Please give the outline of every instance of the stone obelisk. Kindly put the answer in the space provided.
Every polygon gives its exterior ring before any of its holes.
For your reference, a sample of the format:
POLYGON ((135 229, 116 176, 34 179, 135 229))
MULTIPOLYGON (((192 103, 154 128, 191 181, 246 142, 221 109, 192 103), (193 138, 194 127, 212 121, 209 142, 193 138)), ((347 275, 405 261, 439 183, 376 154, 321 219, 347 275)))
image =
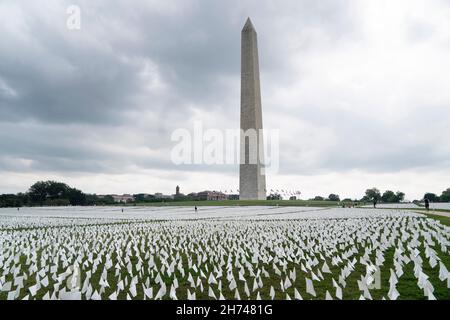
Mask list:
POLYGON ((240 158, 240 200, 266 200, 266 182, 264 170, 264 155, 262 129, 262 112, 260 88, 259 61, 258 57, 257 34, 249 17, 243 28, 241 35, 241 112, 240 125, 241 129, 240 158))

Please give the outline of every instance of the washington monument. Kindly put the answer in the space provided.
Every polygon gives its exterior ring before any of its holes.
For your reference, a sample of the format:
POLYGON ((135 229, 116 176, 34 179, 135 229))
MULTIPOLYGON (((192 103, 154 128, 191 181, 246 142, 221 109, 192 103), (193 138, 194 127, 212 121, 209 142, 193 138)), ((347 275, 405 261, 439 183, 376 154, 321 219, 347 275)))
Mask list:
POLYGON ((264 155, 262 129, 262 114, 260 85, 259 64, 257 42, 257 34, 249 17, 243 28, 241 35, 241 112, 240 125, 241 129, 240 156, 240 200, 266 200, 266 182, 263 163, 264 163, 264 155))

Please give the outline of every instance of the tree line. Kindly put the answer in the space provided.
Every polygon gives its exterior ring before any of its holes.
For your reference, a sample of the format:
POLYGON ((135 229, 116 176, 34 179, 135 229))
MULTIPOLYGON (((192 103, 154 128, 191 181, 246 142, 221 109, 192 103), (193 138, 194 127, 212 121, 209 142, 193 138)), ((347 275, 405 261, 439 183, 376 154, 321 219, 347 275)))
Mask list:
POLYGON ((110 196, 103 197, 101 198, 95 195, 82 193, 82 191, 71 187, 64 183, 55 181, 38 181, 30 187, 28 191, 24 193, 12 194, 4 194, 0 195, 0 207, 12 207, 35 206, 64 206, 105 205, 114 203, 114 199, 110 196))
MULTIPOLYGON (((359 199, 354 199, 346 198, 341 201, 344 202, 366 202, 377 201, 385 203, 399 203, 405 200, 405 193, 399 191, 395 192, 390 190, 387 190, 382 193, 379 189, 375 188, 370 188, 365 191, 365 195, 359 199)), ((440 196, 433 193, 425 193, 422 199, 418 200, 415 200, 415 202, 419 202, 427 199, 432 202, 450 202, 450 187, 449 189, 444 190, 440 196)), ((335 201, 340 202, 341 200, 338 194, 331 194, 327 197, 317 196, 308 200, 315 201, 335 201)))
MULTIPOLYGON (((71 187, 64 183, 55 181, 38 181, 30 187, 28 191, 24 193, 12 194, 4 194, 0 195, 0 207, 44 206, 62 206, 111 205, 115 203, 113 196, 104 196, 100 197, 94 194, 85 194, 80 190, 71 187)), ((375 200, 379 202, 390 203, 398 203, 404 201, 405 194, 400 191, 394 192, 388 189, 382 193, 376 188, 370 188, 365 191, 365 195, 360 199, 353 199, 346 198, 341 202, 369 202, 375 200)), ((450 187, 439 195, 432 193, 425 193, 422 200, 427 199, 432 202, 450 202, 450 187)), ((137 193, 134 197, 134 202, 157 202, 165 201, 152 196, 137 193)), ((327 198, 319 196, 309 200, 322 201, 333 201, 340 202, 341 200, 338 194, 330 194, 327 198)), ((186 195, 181 198, 173 200, 191 200, 186 195)), ((275 197, 271 200, 281 200, 275 197)))

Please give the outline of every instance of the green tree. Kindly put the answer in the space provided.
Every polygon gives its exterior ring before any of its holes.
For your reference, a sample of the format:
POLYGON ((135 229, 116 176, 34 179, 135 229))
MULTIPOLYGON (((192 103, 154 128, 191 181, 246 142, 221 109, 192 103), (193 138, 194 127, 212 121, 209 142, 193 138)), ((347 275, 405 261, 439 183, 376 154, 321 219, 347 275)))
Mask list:
POLYGON ((381 197, 381 200, 384 202, 391 203, 396 202, 396 196, 394 192, 389 190, 386 190, 381 197))
POLYGON ((80 205, 86 205, 86 195, 81 191, 77 189, 73 188, 72 188, 69 190, 68 199, 71 205, 75 206, 80 205))
POLYGON ((66 199, 71 196, 70 195, 72 190, 71 189, 67 184, 59 182, 53 181, 48 181, 46 182, 47 188, 47 194, 48 198, 53 199, 58 199, 62 198, 66 199))
POLYGON ((366 199, 371 200, 379 200, 381 199, 381 195, 380 191, 377 188, 373 187, 375 188, 367 189, 365 193, 366 197, 366 199))
POLYGON ((432 202, 437 202, 439 201, 439 197, 436 194, 432 193, 425 193, 424 198, 425 199, 427 199, 432 202))
POLYGON ((86 195, 81 191, 77 189, 69 187, 67 184, 61 182, 51 181, 39 181, 31 186, 28 193, 32 204, 47 205, 86 205, 86 195))
POLYGON ((47 181, 38 181, 30 187, 28 193, 33 203, 36 203, 42 205, 47 198, 48 196, 48 188, 49 182, 47 181))
POLYGON ((276 193, 273 193, 266 197, 267 200, 282 200, 282 196, 280 194, 276 193))
POLYGON ((444 191, 443 191, 441 196, 440 197, 440 201, 445 202, 450 202, 450 188, 449 188, 444 191))
POLYGON ((396 202, 401 202, 403 201, 405 197, 405 193, 401 192, 402 191, 397 191, 396 194, 396 202))
POLYGON ((330 194, 328 198, 328 200, 333 201, 340 201, 340 199, 339 195, 335 194, 330 194))
POLYGON ((392 203, 398 203, 404 200, 405 193, 398 191, 396 193, 392 192, 394 191, 386 190, 381 197, 381 199, 383 202, 392 203))

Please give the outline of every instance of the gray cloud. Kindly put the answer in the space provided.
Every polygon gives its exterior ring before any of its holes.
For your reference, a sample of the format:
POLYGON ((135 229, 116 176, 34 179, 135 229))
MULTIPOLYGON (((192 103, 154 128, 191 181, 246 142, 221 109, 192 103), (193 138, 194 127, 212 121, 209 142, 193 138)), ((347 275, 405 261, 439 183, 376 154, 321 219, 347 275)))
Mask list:
POLYGON ((191 128, 194 120, 204 121, 206 127, 237 128, 239 124, 240 31, 247 16, 251 16, 258 31, 259 39, 264 119, 267 128, 281 129, 281 174, 304 175, 342 173, 352 170, 388 173, 419 169, 436 170, 448 167, 450 156, 449 145, 441 138, 448 133, 450 95, 445 91, 450 65, 444 61, 450 52, 450 34, 447 30, 450 5, 445 2, 436 2, 421 13, 414 4, 380 9, 367 1, 283 1, 282 5, 267 1, 150 1, 130 4, 124 1, 51 1, 45 3, 5 0, 0 5, 2 39, 0 46, 0 174, 38 174, 44 177, 47 171, 61 175, 101 173, 107 175, 145 170, 184 172, 213 173, 231 176, 236 174, 237 166, 174 166, 170 160, 170 133, 177 128, 191 128), (70 31, 65 27, 67 6, 72 3, 81 6, 82 30, 70 31))

